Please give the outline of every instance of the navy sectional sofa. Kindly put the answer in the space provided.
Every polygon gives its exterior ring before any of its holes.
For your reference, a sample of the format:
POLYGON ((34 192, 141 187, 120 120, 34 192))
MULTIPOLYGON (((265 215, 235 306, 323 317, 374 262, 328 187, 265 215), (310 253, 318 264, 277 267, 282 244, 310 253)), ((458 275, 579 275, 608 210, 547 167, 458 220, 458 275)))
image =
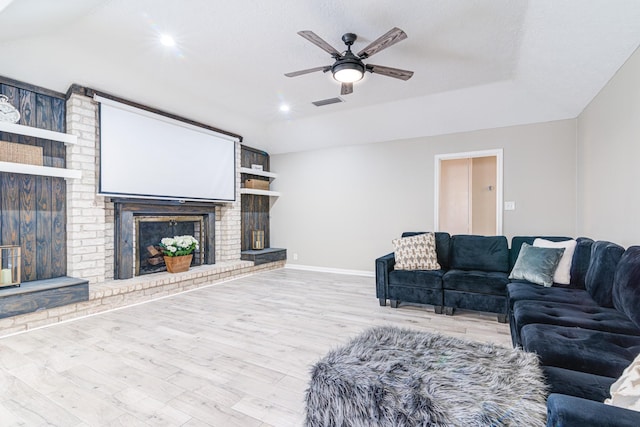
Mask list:
MULTIPOLYGON (((536 236, 513 236, 510 249, 504 236, 477 236, 436 233, 436 252, 441 269, 434 271, 394 271, 394 253, 376 259, 376 294, 382 306, 388 299, 394 309, 402 302, 434 305, 436 313, 452 314, 456 308, 498 313, 498 321, 509 321, 513 345, 538 354, 549 386, 547 426, 640 426, 640 412, 604 404, 611 386, 626 368, 640 353, 640 245, 625 249, 615 243, 578 237, 572 261, 570 284, 545 287, 524 281, 509 279, 523 243, 532 244, 536 236)), ((554 236, 538 236, 547 240, 560 241, 570 238, 554 236)), ((420 234, 416 232, 406 232, 403 237, 420 234)))
POLYGON ((602 403, 609 395, 609 388, 640 353, 640 246, 631 246, 625 250, 620 246, 610 242, 599 241, 593 244, 590 263, 585 278, 585 289, 572 289, 538 288, 536 293, 529 293, 530 299, 526 299, 522 286, 508 285, 508 299, 510 307, 510 327, 514 346, 521 346, 524 350, 537 353, 546 375, 551 393, 547 402, 548 414, 548 426, 640 426, 640 412, 623 409, 602 403))
MULTIPOLYGON (((569 240, 569 237, 547 236, 517 236, 512 239, 512 246, 510 250, 506 236, 449 235, 443 232, 435 232, 436 251, 441 270, 418 270, 410 271, 394 269, 395 261, 394 252, 376 259, 376 294, 381 306, 385 306, 388 299, 392 308, 397 308, 401 302, 433 305, 436 313, 453 315, 456 308, 496 313, 500 322, 506 323, 509 311, 507 296, 507 286, 511 283, 518 283, 528 288, 541 286, 522 281, 513 281, 508 278, 524 242, 531 244, 538 237, 553 241, 569 240)), ((580 288, 584 289, 584 279, 588 266, 592 240, 583 238, 578 240, 572 263, 570 287, 580 288)), ((401 237, 409 237, 425 232, 404 232, 401 237)))

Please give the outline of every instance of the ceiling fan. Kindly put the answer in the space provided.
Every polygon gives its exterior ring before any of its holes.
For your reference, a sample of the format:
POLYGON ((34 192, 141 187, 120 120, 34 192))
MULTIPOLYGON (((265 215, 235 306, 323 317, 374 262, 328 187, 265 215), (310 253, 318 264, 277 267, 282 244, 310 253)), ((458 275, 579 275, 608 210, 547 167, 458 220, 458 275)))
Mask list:
POLYGON ((397 78, 405 81, 412 77, 414 72, 400 69, 371 64, 364 64, 364 60, 385 49, 407 38, 406 33, 400 29, 395 27, 355 54, 351 51, 351 47, 357 39, 357 35, 353 33, 346 33, 341 37, 348 49, 342 54, 312 31, 299 31, 297 34, 329 53, 335 61, 332 65, 318 67, 287 73, 286 77, 293 77, 318 71, 326 72, 331 71, 335 80, 341 82, 341 94, 346 95, 353 92, 353 83, 362 79, 365 71, 391 77, 397 78))

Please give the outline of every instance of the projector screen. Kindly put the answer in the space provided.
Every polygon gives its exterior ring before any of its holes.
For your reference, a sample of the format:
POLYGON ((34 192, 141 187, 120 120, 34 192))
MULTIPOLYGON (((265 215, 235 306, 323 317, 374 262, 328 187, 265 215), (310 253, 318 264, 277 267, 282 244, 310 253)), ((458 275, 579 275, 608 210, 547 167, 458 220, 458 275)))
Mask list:
POLYGON ((106 196, 179 200, 212 201, 235 201, 235 143, 238 139, 111 100, 96 96, 96 100, 100 102, 100 171, 99 194, 106 196))

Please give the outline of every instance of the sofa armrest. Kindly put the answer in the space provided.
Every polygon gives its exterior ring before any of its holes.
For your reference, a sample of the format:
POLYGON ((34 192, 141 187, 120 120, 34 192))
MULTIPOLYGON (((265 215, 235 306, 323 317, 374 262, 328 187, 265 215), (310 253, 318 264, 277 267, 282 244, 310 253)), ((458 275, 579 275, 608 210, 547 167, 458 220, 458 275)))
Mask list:
POLYGON ((551 394, 547 401, 547 427, 582 427, 586 426, 595 427, 635 427, 640 426, 640 412, 617 407, 602 403, 571 396, 559 394, 551 394))
POLYGON ((376 294, 377 298, 386 300, 387 298, 388 276, 390 271, 394 269, 395 262, 395 258, 394 253, 391 253, 376 259, 375 263, 376 281, 376 294))

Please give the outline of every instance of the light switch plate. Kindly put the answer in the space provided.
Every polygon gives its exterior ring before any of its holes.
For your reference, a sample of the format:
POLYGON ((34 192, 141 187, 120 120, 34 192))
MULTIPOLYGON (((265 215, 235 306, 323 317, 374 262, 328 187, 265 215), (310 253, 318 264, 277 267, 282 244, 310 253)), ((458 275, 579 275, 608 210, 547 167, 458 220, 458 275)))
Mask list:
POLYGON ((515 201, 507 201, 505 202, 504 203, 504 210, 507 211, 511 211, 515 210, 515 201))

